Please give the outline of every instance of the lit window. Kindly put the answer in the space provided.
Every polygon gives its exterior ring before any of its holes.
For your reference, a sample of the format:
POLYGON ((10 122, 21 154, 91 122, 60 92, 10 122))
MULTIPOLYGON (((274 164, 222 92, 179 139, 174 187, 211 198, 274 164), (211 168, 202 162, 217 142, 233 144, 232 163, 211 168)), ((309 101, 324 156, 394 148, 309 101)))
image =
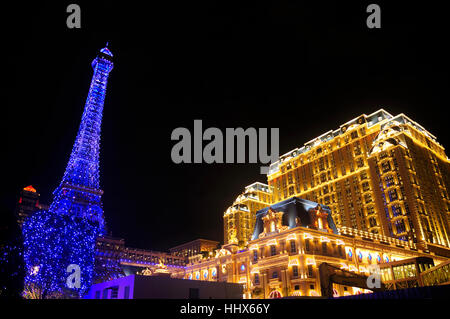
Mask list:
POLYGON ((270 248, 271 246, 271 256, 277 255, 276 254, 276 249, 275 245, 271 245, 270 248))
POLYGON ((254 281, 255 285, 258 285, 260 283, 259 278, 259 274, 255 274, 254 277, 254 281))
POLYGON ((272 221, 270 225, 270 232, 275 232, 275 223, 272 221))
POLYGON ((293 273, 293 277, 298 277, 298 266, 294 266, 292 267, 293 273))
POLYGON ((294 240, 291 240, 290 243, 291 253, 296 253, 296 244, 294 240))

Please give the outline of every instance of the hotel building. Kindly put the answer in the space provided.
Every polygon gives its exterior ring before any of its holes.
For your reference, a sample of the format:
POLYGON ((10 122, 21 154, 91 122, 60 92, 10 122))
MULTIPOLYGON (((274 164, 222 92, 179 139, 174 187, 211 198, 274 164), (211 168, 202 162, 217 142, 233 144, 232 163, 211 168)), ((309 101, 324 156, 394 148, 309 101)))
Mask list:
POLYGON ((256 182, 247 186, 246 185, 244 192, 240 194, 226 211, 223 216, 224 226, 224 243, 227 244, 232 243, 237 244, 242 247, 246 245, 251 238, 253 232, 255 221, 257 211, 266 207, 273 203, 273 195, 269 186, 260 182, 256 182))
MULTIPOLYGON (((346 273, 354 273, 356 280, 368 275, 371 265, 379 265, 382 271, 382 280, 387 289, 414 287, 426 284, 427 277, 437 278, 434 264, 442 275, 450 256, 450 201, 448 194, 450 183, 450 163, 442 147, 431 133, 402 113, 394 116, 382 109, 368 115, 364 114, 281 156, 279 160, 271 165, 267 178, 269 184, 255 183, 246 187, 224 214, 224 245, 214 257, 199 257, 186 266, 185 279, 235 282, 243 284, 245 298, 272 298, 290 296, 321 296, 319 265, 327 264, 346 273), (314 220, 314 215, 323 217, 314 220)), ((333 283, 333 296, 342 296, 366 292, 365 288, 333 283)))
POLYGON ((190 257, 199 255, 209 255, 213 254, 215 250, 219 247, 219 242, 205 239, 197 239, 192 241, 179 245, 169 249, 170 254, 180 257, 184 257, 187 263, 190 257))
POLYGON ((246 248, 242 248, 233 243, 225 245, 214 256, 202 257, 189 263, 185 269, 185 279, 242 283, 244 291, 244 298, 277 298, 291 296, 313 297, 322 295, 322 275, 319 269, 321 264, 326 264, 350 275, 345 281, 333 283, 333 296, 343 296, 369 292, 366 286, 351 283, 365 278, 370 275, 372 265, 378 265, 382 270, 382 282, 386 281, 386 289, 394 289, 398 280, 398 287, 416 287, 422 284, 418 279, 419 271, 425 271, 434 265, 448 261, 450 250, 446 249, 437 253, 424 250, 413 242, 346 227, 337 228, 334 224, 329 207, 294 197, 261 210, 257 213, 254 232, 246 248), (412 271, 412 263, 418 264, 422 260, 426 260, 425 267, 412 271), (406 269, 411 272, 403 276, 399 277, 397 269, 406 269), (408 261, 403 268, 396 267, 402 260, 408 261), (391 262, 397 263, 391 268, 391 262), (409 279, 410 273, 414 277, 409 279), (410 262, 411 258, 417 261, 410 262))
POLYGON ((298 148, 280 157, 279 161, 271 165, 267 184, 257 182, 246 187, 224 214, 224 246, 214 251, 217 242, 198 240, 172 248, 170 254, 126 248, 122 240, 106 238, 98 244, 97 259, 103 265, 105 261, 115 261, 118 269, 124 271, 118 276, 134 274, 154 276, 163 270, 173 278, 182 278, 190 280, 242 284, 244 298, 276 298, 292 296, 311 297, 336 297, 369 292, 366 280, 376 266, 380 269, 382 288, 390 290, 448 283, 450 279, 449 271, 449 203, 448 190, 450 186, 449 161, 436 138, 419 125, 402 114, 394 116, 383 110, 367 115, 362 115, 298 148))
POLYGON ((312 200, 330 206, 337 225, 349 227, 397 238, 415 243, 430 243, 450 247, 449 228, 449 204, 448 190, 450 186, 449 161, 443 148, 432 134, 403 114, 394 116, 382 109, 369 115, 364 114, 342 125, 336 130, 328 132, 280 157, 279 161, 272 166, 268 176, 268 183, 273 189, 275 202, 294 196, 312 200))
POLYGON ((267 178, 269 184, 254 183, 264 186, 267 191, 266 196, 269 200, 264 201, 259 192, 254 202, 245 197, 247 191, 240 195, 224 215, 225 243, 238 242, 242 248, 248 243, 247 215, 250 229, 256 212, 248 203, 258 203, 260 208, 295 196, 329 206, 337 226, 352 228, 399 239, 421 245, 426 249, 438 250, 450 246, 450 163, 442 147, 431 133, 403 114, 394 116, 382 109, 368 115, 364 114, 342 125, 338 129, 329 131, 305 144, 281 156, 278 162, 271 165, 267 178))
POLYGON ((25 187, 21 190, 19 199, 18 200, 15 212, 18 224, 22 227, 22 225, 26 218, 36 211, 42 209, 47 209, 48 206, 39 202, 40 195, 32 185, 28 185, 30 186, 25 187))

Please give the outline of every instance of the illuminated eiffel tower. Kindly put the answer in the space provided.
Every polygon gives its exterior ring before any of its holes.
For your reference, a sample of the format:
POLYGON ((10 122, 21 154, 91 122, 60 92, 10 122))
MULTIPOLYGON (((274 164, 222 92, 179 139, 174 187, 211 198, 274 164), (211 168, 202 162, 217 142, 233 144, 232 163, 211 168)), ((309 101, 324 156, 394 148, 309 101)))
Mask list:
POLYGON ((92 62, 94 73, 81 122, 79 129, 68 164, 61 183, 54 192, 54 200, 50 207, 50 211, 88 219, 97 222, 102 226, 104 225, 103 212, 101 202, 101 196, 104 192, 100 189, 99 180, 99 160, 100 138, 102 116, 107 84, 108 76, 113 67, 112 54, 106 46, 92 62))
POLYGON ((25 287, 24 294, 37 293, 43 298, 50 298, 67 293, 68 289, 70 295, 82 296, 90 286, 93 274, 96 238, 104 233, 105 227, 101 198, 103 192, 100 188, 99 177, 99 159, 101 124, 108 77, 110 72, 113 68, 112 54, 106 45, 98 54, 92 63, 94 72, 77 136, 62 181, 53 193, 54 199, 48 211, 42 210, 31 215, 25 222, 23 227, 24 247, 24 257, 27 274, 25 280, 25 287), (79 276, 75 274, 73 282, 66 279, 73 273, 68 273, 68 269, 78 269, 79 276))

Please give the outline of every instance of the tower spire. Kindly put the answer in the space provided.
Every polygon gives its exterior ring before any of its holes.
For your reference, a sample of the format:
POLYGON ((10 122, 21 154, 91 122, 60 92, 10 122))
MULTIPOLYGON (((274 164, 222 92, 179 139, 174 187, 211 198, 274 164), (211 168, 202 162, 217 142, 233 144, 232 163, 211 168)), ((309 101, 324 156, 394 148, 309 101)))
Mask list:
POLYGON ((110 72, 113 68, 112 54, 106 46, 99 53, 92 63, 94 71, 77 136, 64 174, 61 183, 54 192, 54 200, 50 207, 50 211, 84 218, 88 218, 103 225, 103 212, 101 202, 101 196, 103 193, 100 188, 99 177, 99 161, 100 139, 102 117, 108 77, 110 72))

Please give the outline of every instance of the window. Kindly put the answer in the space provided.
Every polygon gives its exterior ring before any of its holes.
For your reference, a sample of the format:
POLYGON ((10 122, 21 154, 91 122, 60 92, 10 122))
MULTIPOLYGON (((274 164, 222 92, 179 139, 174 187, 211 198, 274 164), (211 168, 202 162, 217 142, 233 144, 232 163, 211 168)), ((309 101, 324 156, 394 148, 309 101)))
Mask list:
POLYGON ((118 294, 119 288, 118 286, 113 286, 115 287, 111 287, 111 299, 116 299, 118 298, 118 294))
POLYGON ((313 274, 313 269, 312 265, 308 265, 307 267, 308 277, 313 277, 314 273, 313 274))
POLYGON ((362 185, 363 191, 365 192, 370 190, 370 187, 368 182, 363 182, 362 185))
POLYGON ((310 251, 310 241, 311 240, 307 239, 305 241, 305 249, 306 251, 310 251))
POLYGON ((399 220, 395 221, 395 225, 397 233, 398 234, 406 232, 406 229, 405 224, 403 219, 401 220, 399 220))
POLYGON ((364 166, 364 162, 363 157, 362 159, 361 157, 357 159, 356 162, 358 167, 360 168, 364 166))
POLYGON ((294 240, 291 240, 290 243, 290 249, 291 253, 296 253, 296 244, 294 240))
POLYGON ((130 286, 125 286, 124 293, 124 299, 129 299, 130 286))
POLYGON ((260 281, 259 278, 259 274, 255 274, 254 277, 254 283, 255 285, 259 285, 260 281))
POLYGON ((389 161, 385 161, 387 162, 382 163, 382 172, 385 173, 391 170, 391 166, 389 161))
POLYGON ((370 227, 374 227, 377 226, 377 223, 375 218, 374 217, 370 217, 369 219, 369 223, 370 227))
POLYGON ((327 244, 328 243, 324 242, 322 244, 322 250, 323 254, 327 254, 327 244))
POLYGON ((258 254, 257 250, 254 250, 253 253, 253 261, 256 262, 257 262, 258 258, 258 254))
POLYGON ((395 181, 394 183, 394 179, 392 175, 389 175, 385 177, 385 179, 386 187, 390 187, 390 186, 394 185, 395 181))
POLYGON ((344 251, 341 245, 338 245, 338 250, 339 256, 344 256, 344 251))
POLYGON ((397 204, 396 204, 392 206, 392 212, 394 217, 402 215, 402 213, 401 206, 397 204))
POLYGON ((100 291, 96 291, 95 294, 95 299, 100 299, 100 296, 101 292, 100 291))
POLYGON ((295 285, 294 288, 294 290, 300 290, 300 285, 295 285))
POLYGON ((271 245, 270 247, 271 251, 271 256, 277 255, 276 254, 276 249, 275 245, 271 245))
POLYGON ((298 277, 298 266, 294 265, 292 268, 293 273, 293 277, 298 277))
POLYGON ((108 290, 110 289, 106 288, 103 290, 102 300, 103 299, 108 299, 108 290))
POLYGON ((276 271, 275 270, 272 274, 272 278, 274 279, 278 278, 278 272, 276 271))

